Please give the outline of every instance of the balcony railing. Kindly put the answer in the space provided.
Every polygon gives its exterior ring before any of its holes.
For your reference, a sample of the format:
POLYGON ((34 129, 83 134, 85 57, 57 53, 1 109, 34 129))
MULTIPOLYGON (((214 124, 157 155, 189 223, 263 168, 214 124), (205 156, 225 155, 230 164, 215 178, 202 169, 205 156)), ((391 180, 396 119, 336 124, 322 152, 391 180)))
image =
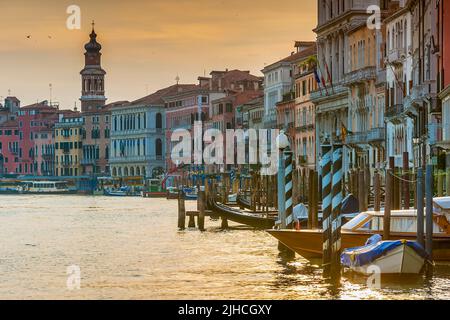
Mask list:
POLYGON ((385 140, 385 129, 383 128, 372 128, 368 133, 368 134, 367 138, 368 142, 381 142, 385 140))
POLYGON ((406 57, 406 52, 404 48, 396 48, 391 50, 390 50, 387 57, 389 62, 393 64, 401 64, 406 57))
POLYGON ((395 104, 397 105, 387 106, 386 109, 385 117, 388 118, 392 118, 396 117, 400 115, 404 112, 404 105, 402 104, 395 104))
POLYGON ((81 161, 81 165, 95 165, 97 162, 97 160, 95 159, 82 159, 81 161))
POLYGON ((368 136, 367 132, 354 132, 356 133, 349 134, 346 138, 346 143, 352 145, 363 144, 367 144, 368 142, 368 136))
POLYGON ((359 83, 366 82, 370 80, 374 80, 377 78, 376 67, 372 66, 362 68, 351 72, 346 74, 345 79, 343 84, 347 86, 359 83))

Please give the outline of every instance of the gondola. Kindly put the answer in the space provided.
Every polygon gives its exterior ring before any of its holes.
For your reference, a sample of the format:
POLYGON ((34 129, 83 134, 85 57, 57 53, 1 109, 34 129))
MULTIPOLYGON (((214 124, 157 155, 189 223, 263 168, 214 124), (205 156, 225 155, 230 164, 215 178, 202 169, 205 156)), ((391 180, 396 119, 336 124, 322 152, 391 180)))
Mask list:
POLYGON ((250 201, 249 200, 245 198, 240 195, 238 195, 237 198, 237 204, 238 204, 240 208, 251 210, 252 210, 250 201))
POLYGON ((265 229, 272 228, 275 224, 275 217, 262 217, 261 215, 250 213, 244 212, 240 210, 231 208, 225 205, 218 203, 215 201, 210 201, 210 204, 212 211, 216 212, 218 215, 231 221, 258 229, 265 229))

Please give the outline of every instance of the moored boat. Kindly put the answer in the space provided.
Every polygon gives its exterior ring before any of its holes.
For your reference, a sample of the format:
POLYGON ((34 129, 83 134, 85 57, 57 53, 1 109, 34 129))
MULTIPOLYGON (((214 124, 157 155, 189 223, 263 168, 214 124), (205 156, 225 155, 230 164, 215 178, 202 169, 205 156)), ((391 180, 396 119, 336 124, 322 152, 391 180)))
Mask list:
POLYGON ((19 184, 17 189, 19 194, 59 194, 57 195, 63 194, 67 194, 71 193, 67 185, 67 182, 63 181, 25 181, 19 184))
POLYGON ((212 210, 218 214, 222 217, 234 222, 245 225, 255 228, 260 229, 265 229, 273 227, 275 224, 275 217, 269 216, 263 216, 260 214, 242 211, 237 209, 231 208, 225 205, 212 201, 211 204, 212 210))
MULTIPOLYGON (((383 234, 383 220, 384 212, 363 212, 358 215, 342 226, 341 233, 341 248, 347 248, 360 247, 365 245, 367 240, 375 234, 383 234)), ((314 259, 322 257, 323 243, 323 233, 321 229, 310 230, 304 229, 302 230, 266 230, 273 236, 288 247, 306 259, 314 259)), ((391 212, 391 227, 390 240, 401 240, 403 239, 412 241, 416 240, 417 220, 417 210, 399 210, 391 212)), ((450 235, 441 226, 442 222, 438 223, 436 215, 433 227, 433 259, 437 261, 450 261, 450 235)), ((445 219, 445 216, 441 216, 440 219, 445 219)))
POLYGON ((367 275, 372 274, 375 270, 381 274, 416 274, 420 273, 427 259, 427 254, 425 250, 420 244, 415 241, 410 241, 405 239, 393 241, 381 241, 381 236, 377 234, 371 237, 365 246, 345 249, 341 255, 341 262, 343 266, 355 272, 367 275))

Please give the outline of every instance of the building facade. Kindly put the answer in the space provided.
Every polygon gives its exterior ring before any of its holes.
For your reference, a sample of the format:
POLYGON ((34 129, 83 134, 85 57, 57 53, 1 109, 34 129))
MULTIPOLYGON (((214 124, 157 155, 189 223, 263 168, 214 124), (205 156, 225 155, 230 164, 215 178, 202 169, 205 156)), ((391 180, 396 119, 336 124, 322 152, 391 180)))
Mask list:
POLYGON ((277 103, 287 99, 285 95, 290 95, 293 90, 293 71, 292 67, 293 63, 299 62, 306 53, 304 52, 313 52, 315 49, 315 42, 296 42, 295 46, 296 50, 291 53, 291 55, 281 60, 267 66, 262 71, 264 78, 264 92, 265 114, 265 127, 268 129, 275 129, 277 126, 277 103))
POLYGON ((35 175, 38 173, 39 165, 36 159, 35 140, 42 130, 51 130, 58 118, 59 109, 57 105, 50 105, 48 101, 44 101, 39 103, 23 107, 19 109, 17 118, 19 125, 19 173, 25 175, 35 175))
POLYGON ((79 114, 68 115, 66 116, 62 114, 59 116, 59 120, 55 125, 55 146, 54 150, 55 156, 55 176, 66 176, 70 177, 82 175, 82 167, 81 162, 83 154, 83 140, 86 134, 84 127, 84 117, 79 114))
POLYGON ((13 174, 17 174, 19 167, 19 126, 17 120, 10 120, 5 122, 0 125, 0 175, 13 174))
POLYGON ((342 84, 348 88, 349 100, 348 117, 346 125, 348 131, 345 142, 348 147, 349 155, 349 164, 351 168, 380 168, 385 162, 385 125, 384 120, 385 98, 384 91, 386 82, 384 60, 384 28, 380 30, 367 28, 366 25, 362 25, 348 32, 349 54, 349 65, 342 84))
POLYGON ((164 96, 173 94, 178 91, 178 84, 158 91, 150 95, 133 102, 111 107, 112 126, 111 135, 111 151, 110 164, 113 177, 135 177, 156 178, 164 172, 165 166, 165 136, 166 124, 164 96))
POLYGON ((83 140, 83 152, 81 162, 83 175, 100 175, 109 176, 110 174, 109 160, 110 154, 111 117, 110 106, 99 106, 95 107, 91 107, 91 109, 82 113, 84 120, 84 126, 85 136, 83 140))

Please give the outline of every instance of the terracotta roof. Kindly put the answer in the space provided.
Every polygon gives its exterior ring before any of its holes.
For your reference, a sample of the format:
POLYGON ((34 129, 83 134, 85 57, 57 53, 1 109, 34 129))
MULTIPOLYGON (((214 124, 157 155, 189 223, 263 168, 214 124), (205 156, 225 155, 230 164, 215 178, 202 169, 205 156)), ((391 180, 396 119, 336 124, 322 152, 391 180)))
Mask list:
POLYGON ((172 96, 176 94, 181 92, 188 91, 198 88, 198 85, 192 84, 176 84, 159 90, 152 94, 134 101, 130 103, 131 106, 140 105, 164 105, 164 101, 163 98, 168 96, 172 96))
POLYGON ((16 120, 9 120, 5 122, 0 125, 0 128, 9 127, 18 127, 18 121, 16 120))
POLYGON ((241 105, 258 98, 264 96, 264 93, 261 91, 243 91, 245 92, 236 93, 236 94, 225 97, 212 101, 213 104, 215 104, 223 102, 227 102, 231 101, 235 107, 236 106, 241 105))
POLYGON ((15 102, 20 102, 20 101, 17 97, 13 96, 9 96, 4 100, 11 100, 15 102))
POLYGON ((314 41, 314 45, 308 48, 298 52, 294 53, 289 56, 282 59, 269 65, 264 68, 265 69, 269 68, 279 63, 288 62, 288 63, 292 63, 299 60, 305 59, 310 56, 317 54, 317 48, 314 41))
POLYGON ((55 107, 51 106, 48 105, 46 101, 42 101, 44 102, 41 102, 33 104, 26 106, 20 108, 20 110, 32 110, 36 109, 43 110, 41 109, 54 110, 59 110, 55 107))

